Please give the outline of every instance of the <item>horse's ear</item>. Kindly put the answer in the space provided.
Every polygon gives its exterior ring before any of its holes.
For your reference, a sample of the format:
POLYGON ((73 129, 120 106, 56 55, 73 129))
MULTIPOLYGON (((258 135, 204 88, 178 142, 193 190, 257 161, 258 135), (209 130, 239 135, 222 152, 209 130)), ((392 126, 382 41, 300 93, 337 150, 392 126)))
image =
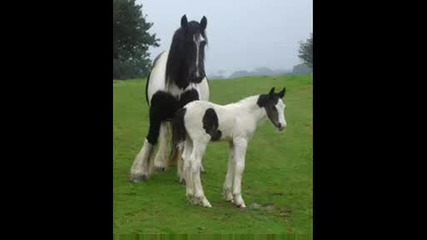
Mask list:
POLYGON ((203 18, 202 17, 200 24, 202 32, 203 31, 206 29, 207 23, 207 19, 204 15, 203 18))
POLYGON ((281 98, 283 98, 285 94, 286 90, 286 87, 284 87, 283 90, 278 93, 278 96, 281 98))
POLYGON ((275 96, 274 95, 275 87, 274 87, 270 90, 269 95, 271 97, 275 96))
POLYGON ((183 15, 181 19, 181 26, 183 29, 187 29, 188 25, 188 21, 186 15, 183 15))

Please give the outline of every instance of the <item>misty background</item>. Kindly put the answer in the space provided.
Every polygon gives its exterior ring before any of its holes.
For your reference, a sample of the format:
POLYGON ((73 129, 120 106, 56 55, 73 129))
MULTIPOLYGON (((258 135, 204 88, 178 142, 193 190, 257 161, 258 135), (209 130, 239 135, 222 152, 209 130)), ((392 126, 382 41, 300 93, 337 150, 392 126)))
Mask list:
POLYGON ((160 38, 159 47, 150 47, 149 52, 151 61, 161 52, 169 48, 175 30, 179 28, 181 18, 185 13, 189 21, 193 20, 200 21, 202 17, 206 16, 208 23, 206 32, 209 40, 205 55, 205 68, 209 79, 230 78, 252 75, 273 75, 311 71, 298 57, 298 50, 301 42, 307 40, 312 32, 313 19, 312 14, 313 5, 311 0, 221 0, 211 1, 189 0, 174 1, 166 0, 136 0, 136 4, 142 4, 143 16, 150 22, 155 23, 148 32, 156 34, 156 38, 160 38))

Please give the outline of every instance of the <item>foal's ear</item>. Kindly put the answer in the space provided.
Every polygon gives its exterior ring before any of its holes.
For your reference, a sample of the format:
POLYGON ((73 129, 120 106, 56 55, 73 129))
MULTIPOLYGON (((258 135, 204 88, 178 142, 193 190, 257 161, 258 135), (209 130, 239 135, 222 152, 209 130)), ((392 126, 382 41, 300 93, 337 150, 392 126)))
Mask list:
POLYGON ((181 19, 181 26, 183 29, 187 29, 188 25, 188 21, 186 15, 184 14, 181 19))
POLYGON ((284 87, 283 90, 278 93, 278 96, 281 98, 283 98, 285 94, 286 90, 286 87, 284 87))
POLYGON ((275 87, 274 87, 270 90, 269 95, 271 97, 275 96, 274 95, 275 87))
POLYGON ((203 31, 206 29, 207 23, 207 19, 204 15, 203 18, 202 17, 200 24, 202 32, 203 31))

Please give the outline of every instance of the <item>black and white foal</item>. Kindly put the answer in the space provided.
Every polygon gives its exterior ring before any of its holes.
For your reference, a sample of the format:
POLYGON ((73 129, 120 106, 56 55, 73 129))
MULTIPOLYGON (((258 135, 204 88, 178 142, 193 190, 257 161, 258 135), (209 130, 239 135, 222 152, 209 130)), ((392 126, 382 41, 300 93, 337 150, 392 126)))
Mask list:
POLYGON ((206 101, 194 101, 189 103, 178 111, 173 122, 173 140, 178 162, 178 172, 181 178, 185 179, 186 185, 186 193, 190 202, 194 204, 200 204, 205 207, 211 207, 211 205, 205 196, 202 186, 200 176, 201 161, 205 152, 207 144, 211 141, 216 141, 225 140, 229 142, 230 150, 229 156, 228 169, 224 185, 224 198, 228 201, 232 202, 239 207, 246 207, 241 194, 241 184, 245 163, 245 156, 248 143, 252 137, 259 123, 267 116, 271 122, 279 131, 283 131, 286 126, 285 114, 284 113, 285 105, 282 100, 285 94, 285 88, 278 93, 274 93, 274 88, 267 94, 251 96, 243 99, 238 102, 225 105, 219 105, 206 101))

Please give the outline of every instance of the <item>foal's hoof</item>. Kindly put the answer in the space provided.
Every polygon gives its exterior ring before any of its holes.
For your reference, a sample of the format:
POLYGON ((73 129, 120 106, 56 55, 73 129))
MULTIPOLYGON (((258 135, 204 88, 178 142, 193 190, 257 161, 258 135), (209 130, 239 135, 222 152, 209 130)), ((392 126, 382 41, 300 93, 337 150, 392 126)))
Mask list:
POLYGON ((244 203, 242 203, 236 206, 239 208, 246 208, 246 205, 244 203))
POLYGON ((224 189, 223 192, 223 199, 232 203, 234 203, 234 200, 231 189, 227 188, 228 189, 224 189))
POLYGON ((180 184, 185 185, 186 185, 186 183, 185 179, 181 179, 179 182, 180 184))
POLYGON ((224 200, 229 202, 234 203, 234 200, 232 196, 231 197, 227 196, 226 197, 225 195, 224 200))
POLYGON ((206 197, 202 196, 204 197, 198 197, 191 195, 189 195, 187 196, 190 203, 194 205, 200 205, 207 208, 211 208, 212 207, 210 203, 206 198, 206 197))
POLYGON ((132 173, 129 177, 129 182, 136 183, 140 182, 144 182, 148 180, 148 176, 143 174, 140 174, 132 175, 132 173))

